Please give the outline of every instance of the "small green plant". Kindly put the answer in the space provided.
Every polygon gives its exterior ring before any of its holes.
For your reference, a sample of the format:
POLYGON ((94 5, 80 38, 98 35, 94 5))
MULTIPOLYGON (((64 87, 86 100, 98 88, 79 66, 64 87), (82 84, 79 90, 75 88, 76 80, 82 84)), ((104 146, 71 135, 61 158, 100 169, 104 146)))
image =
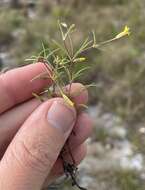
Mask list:
MULTIPOLYGON (((71 94, 72 83, 78 79, 85 71, 89 69, 89 67, 86 60, 87 60, 85 56, 85 52, 89 51, 92 49, 99 49, 103 46, 109 43, 117 40, 123 37, 130 35, 130 30, 126 25, 122 32, 118 34, 113 38, 105 41, 98 44, 96 41, 95 31, 92 31, 92 37, 88 37, 83 41, 78 49, 75 48, 73 42, 73 33, 77 30, 74 24, 69 26, 65 23, 58 21, 58 24, 61 36, 61 42, 55 41, 57 40, 52 40, 51 47, 49 46, 47 49, 46 45, 42 44, 42 51, 37 56, 33 56, 27 60, 35 63, 42 62, 46 68, 46 72, 39 75, 31 80, 46 79, 50 79, 53 81, 52 86, 44 89, 44 91, 39 94, 32 93, 35 97, 43 101, 43 94, 46 94, 49 98, 58 97, 62 97, 68 106, 75 107, 78 111, 79 107, 86 107, 86 105, 78 105, 76 106, 72 99, 71 94), (65 88, 67 84, 68 88, 65 88)), ((79 186, 76 180, 77 169, 75 161, 70 150, 69 152, 72 159, 72 164, 68 163, 64 160, 63 153, 63 149, 62 151, 60 157, 62 158, 65 173, 71 177, 72 181, 72 185, 76 185, 80 189, 85 190, 85 188, 79 186)), ((84 88, 76 96, 84 90, 90 87, 95 85, 89 84, 84 86, 84 88)), ((68 145, 67 142, 64 148, 68 145)))

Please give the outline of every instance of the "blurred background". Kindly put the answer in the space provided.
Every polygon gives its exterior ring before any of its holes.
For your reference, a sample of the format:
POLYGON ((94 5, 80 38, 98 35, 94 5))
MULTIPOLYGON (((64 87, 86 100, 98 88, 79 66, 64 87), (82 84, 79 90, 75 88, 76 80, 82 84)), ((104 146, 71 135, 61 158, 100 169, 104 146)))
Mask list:
MULTIPOLYGON (((23 0, 0 0, 0 68, 6 67, 11 68, 25 64, 25 59, 37 54, 41 49, 43 41, 46 45, 53 38, 58 38, 58 32, 57 19, 71 24, 76 23, 77 31, 73 38, 77 47, 80 41, 89 34, 92 28, 96 31, 96 38, 98 42, 114 37, 126 24, 131 28, 132 34, 129 38, 123 39, 107 46, 100 51, 96 51, 87 52, 88 61, 92 68, 79 80, 85 84, 92 82, 96 82, 97 88, 90 91, 90 98, 88 111, 94 119, 94 131, 92 136, 88 141, 88 155, 80 166, 79 181, 81 185, 91 190, 145 190, 145 23, 145 0, 35 0, 31 1, 23 0)), ((63 190, 73 189, 67 181, 64 185, 58 187, 63 190)))

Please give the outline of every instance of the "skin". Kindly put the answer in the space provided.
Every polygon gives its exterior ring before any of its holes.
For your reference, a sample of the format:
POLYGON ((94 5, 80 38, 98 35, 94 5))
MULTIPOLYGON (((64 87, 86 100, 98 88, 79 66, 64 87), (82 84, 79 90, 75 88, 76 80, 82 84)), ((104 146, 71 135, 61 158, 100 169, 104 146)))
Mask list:
MULTIPOLYGON (((74 115, 73 126, 70 126, 69 132, 64 134, 57 129, 52 128, 51 124, 46 121, 46 114, 49 110, 54 102, 58 102, 64 105, 64 100, 61 98, 48 99, 42 103, 38 100, 33 98, 32 92, 39 93, 47 86, 52 84, 52 80, 35 80, 31 83, 30 80, 39 74, 45 71, 44 65, 40 63, 35 64, 11 70, 0 76, 0 189, 3 190, 40 190, 44 187, 47 186, 58 177, 63 174, 62 160, 59 157, 60 152, 69 136, 69 145, 76 163, 79 164, 86 155, 86 148, 85 141, 90 136, 92 129, 92 122, 89 116, 85 113, 81 112, 77 114, 75 108, 70 108, 74 115), (75 135, 71 134, 72 129, 75 133, 75 135)), ((73 101, 77 104, 86 104, 88 100, 88 92, 83 90, 80 94, 73 98, 73 101)), ((83 85, 75 82, 72 86, 71 95, 78 94, 83 85)), ((65 159, 71 163, 71 158, 67 151, 65 153, 65 159)))

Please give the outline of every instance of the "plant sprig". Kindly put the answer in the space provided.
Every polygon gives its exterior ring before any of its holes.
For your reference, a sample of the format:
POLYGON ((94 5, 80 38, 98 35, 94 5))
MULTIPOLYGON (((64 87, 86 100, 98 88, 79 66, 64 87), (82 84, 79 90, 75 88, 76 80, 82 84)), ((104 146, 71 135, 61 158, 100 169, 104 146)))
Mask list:
POLYGON ((61 42, 55 41, 57 40, 52 40, 52 44, 56 47, 52 49, 50 47, 46 48, 44 44, 42 44, 42 51, 37 55, 39 56, 33 56, 30 58, 26 60, 28 61, 32 61, 35 63, 39 61, 43 62, 46 68, 47 74, 46 73, 39 75, 41 76, 36 76, 33 80, 41 78, 45 79, 50 78, 51 78, 54 84, 53 83, 53 88, 50 87, 49 91, 53 91, 52 95, 56 93, 56 89, 58 93, 59 88, 60 89, 60 93, 62 96, 67 95, 71 102, 71 98, 70 95, 72 83, 80 77, 85 71, 89 69, 88 65, 82 63, 84 62, 86 63, 86 58, 81 56, 83 52, 83 54, 87 51, 93 49, 98 49, 103 46, 111 42, 113 42, 123 37, 130 35, 130 30, 126 25, 123 31, 118 34, 113 38, 100 43, 96 43, 96 35, 94 29, 92 32, 92 38, 88 37, 84 40, 78 49, 74 50, 72 35, 75 31, 76 28, 74 24, 73 24, 69 26, 65 23, 58 21, 59 30, 61 35, 61 42), (69 83, 69 91, 66 95, 66 93, 64 90, 64 86, 69 83), (77 66, 79 63, 83 64, 83 68, 84 69, 81 69, 77 70, 77 66), (52 70, 52 74, 50 74, 50 70, 52 70))
MULTIPOLYGON (((53 48, 49 47, 46 48, 44 44, 42 44, 42 50, 37 56, 33 56, 27 60, 35 63, 40 62, 44 64, 46 71, 35 77, 31 80, 46 79, 51 79, 53 83, 51 87, 44 88, 46 89, 38 95, 33 93, 34 96, 43 102, 43 96, 40 95, 46 94, 49 97, 56 97, 58 96, 63 98, 66 104, 72 107, 75 107, 75 103, 72 101, 71 92, 72 83, 78 79, 84 72, 90 68, 87 64, 86 57, 82 57, 86 51, 93 49, 98 49, 103 46, 111 42, 113 42, 123 37, 130 35, 130 30, 126 25, 124 30, 111 39, 105 41, 100 43, 96 43, 96 35, 94 29, 92 32, 92 37, 87 37, 76 50, 74 47, 72 34, 75 32, 75 25, 73 24, 69 26, 65 23, 58 21, 59 30, 61 35, 61 42, 55 41, 57 40, 52 40, 52 44, 53 48), (82 64, 84 68, 78 69, 78 64, 82 64), (67 91, 65 85, 70 85, 67 91)), ((64 170, 65 170, 67 174, 69 173, 72 179, 73 185, 75 185, 80 189, 86 190, 79 186, 75 179, 76 169, 75 163, 71 164, 63 160, 65 166, 64 170)), ((77 96, 84 90, 95 85, 91 84, 86 86, 80 91, 74 95, 77 96)), ((86 105, 79 104, 80 107, 86 107, 86 105)), ((61 158, 63 159, 62 153, 61 158)), ((72 161, 74 160, 72 156, 72 161)))

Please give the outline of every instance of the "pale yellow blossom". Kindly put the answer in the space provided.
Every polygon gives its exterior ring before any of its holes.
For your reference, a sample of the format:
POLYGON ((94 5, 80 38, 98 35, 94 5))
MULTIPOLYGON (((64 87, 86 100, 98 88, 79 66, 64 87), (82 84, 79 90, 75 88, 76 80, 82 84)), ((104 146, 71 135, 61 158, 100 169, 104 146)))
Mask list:
POLYGON ((82 62, 86 60, 86 58, 84 57, 79 57, 81 58, 77 58, 73 61, 76 62, 82 62))
POLYGON ((63 93, 62 92, 62 96, 64 100, 69 106, 74 107, 74 103, 63 93))
POLYGON ((131 32, 130 33, 130 28, 127 26, 125 26, 124 30, 115 37, 115 39, 118 39, 128 35, 129 36, 131 32))

